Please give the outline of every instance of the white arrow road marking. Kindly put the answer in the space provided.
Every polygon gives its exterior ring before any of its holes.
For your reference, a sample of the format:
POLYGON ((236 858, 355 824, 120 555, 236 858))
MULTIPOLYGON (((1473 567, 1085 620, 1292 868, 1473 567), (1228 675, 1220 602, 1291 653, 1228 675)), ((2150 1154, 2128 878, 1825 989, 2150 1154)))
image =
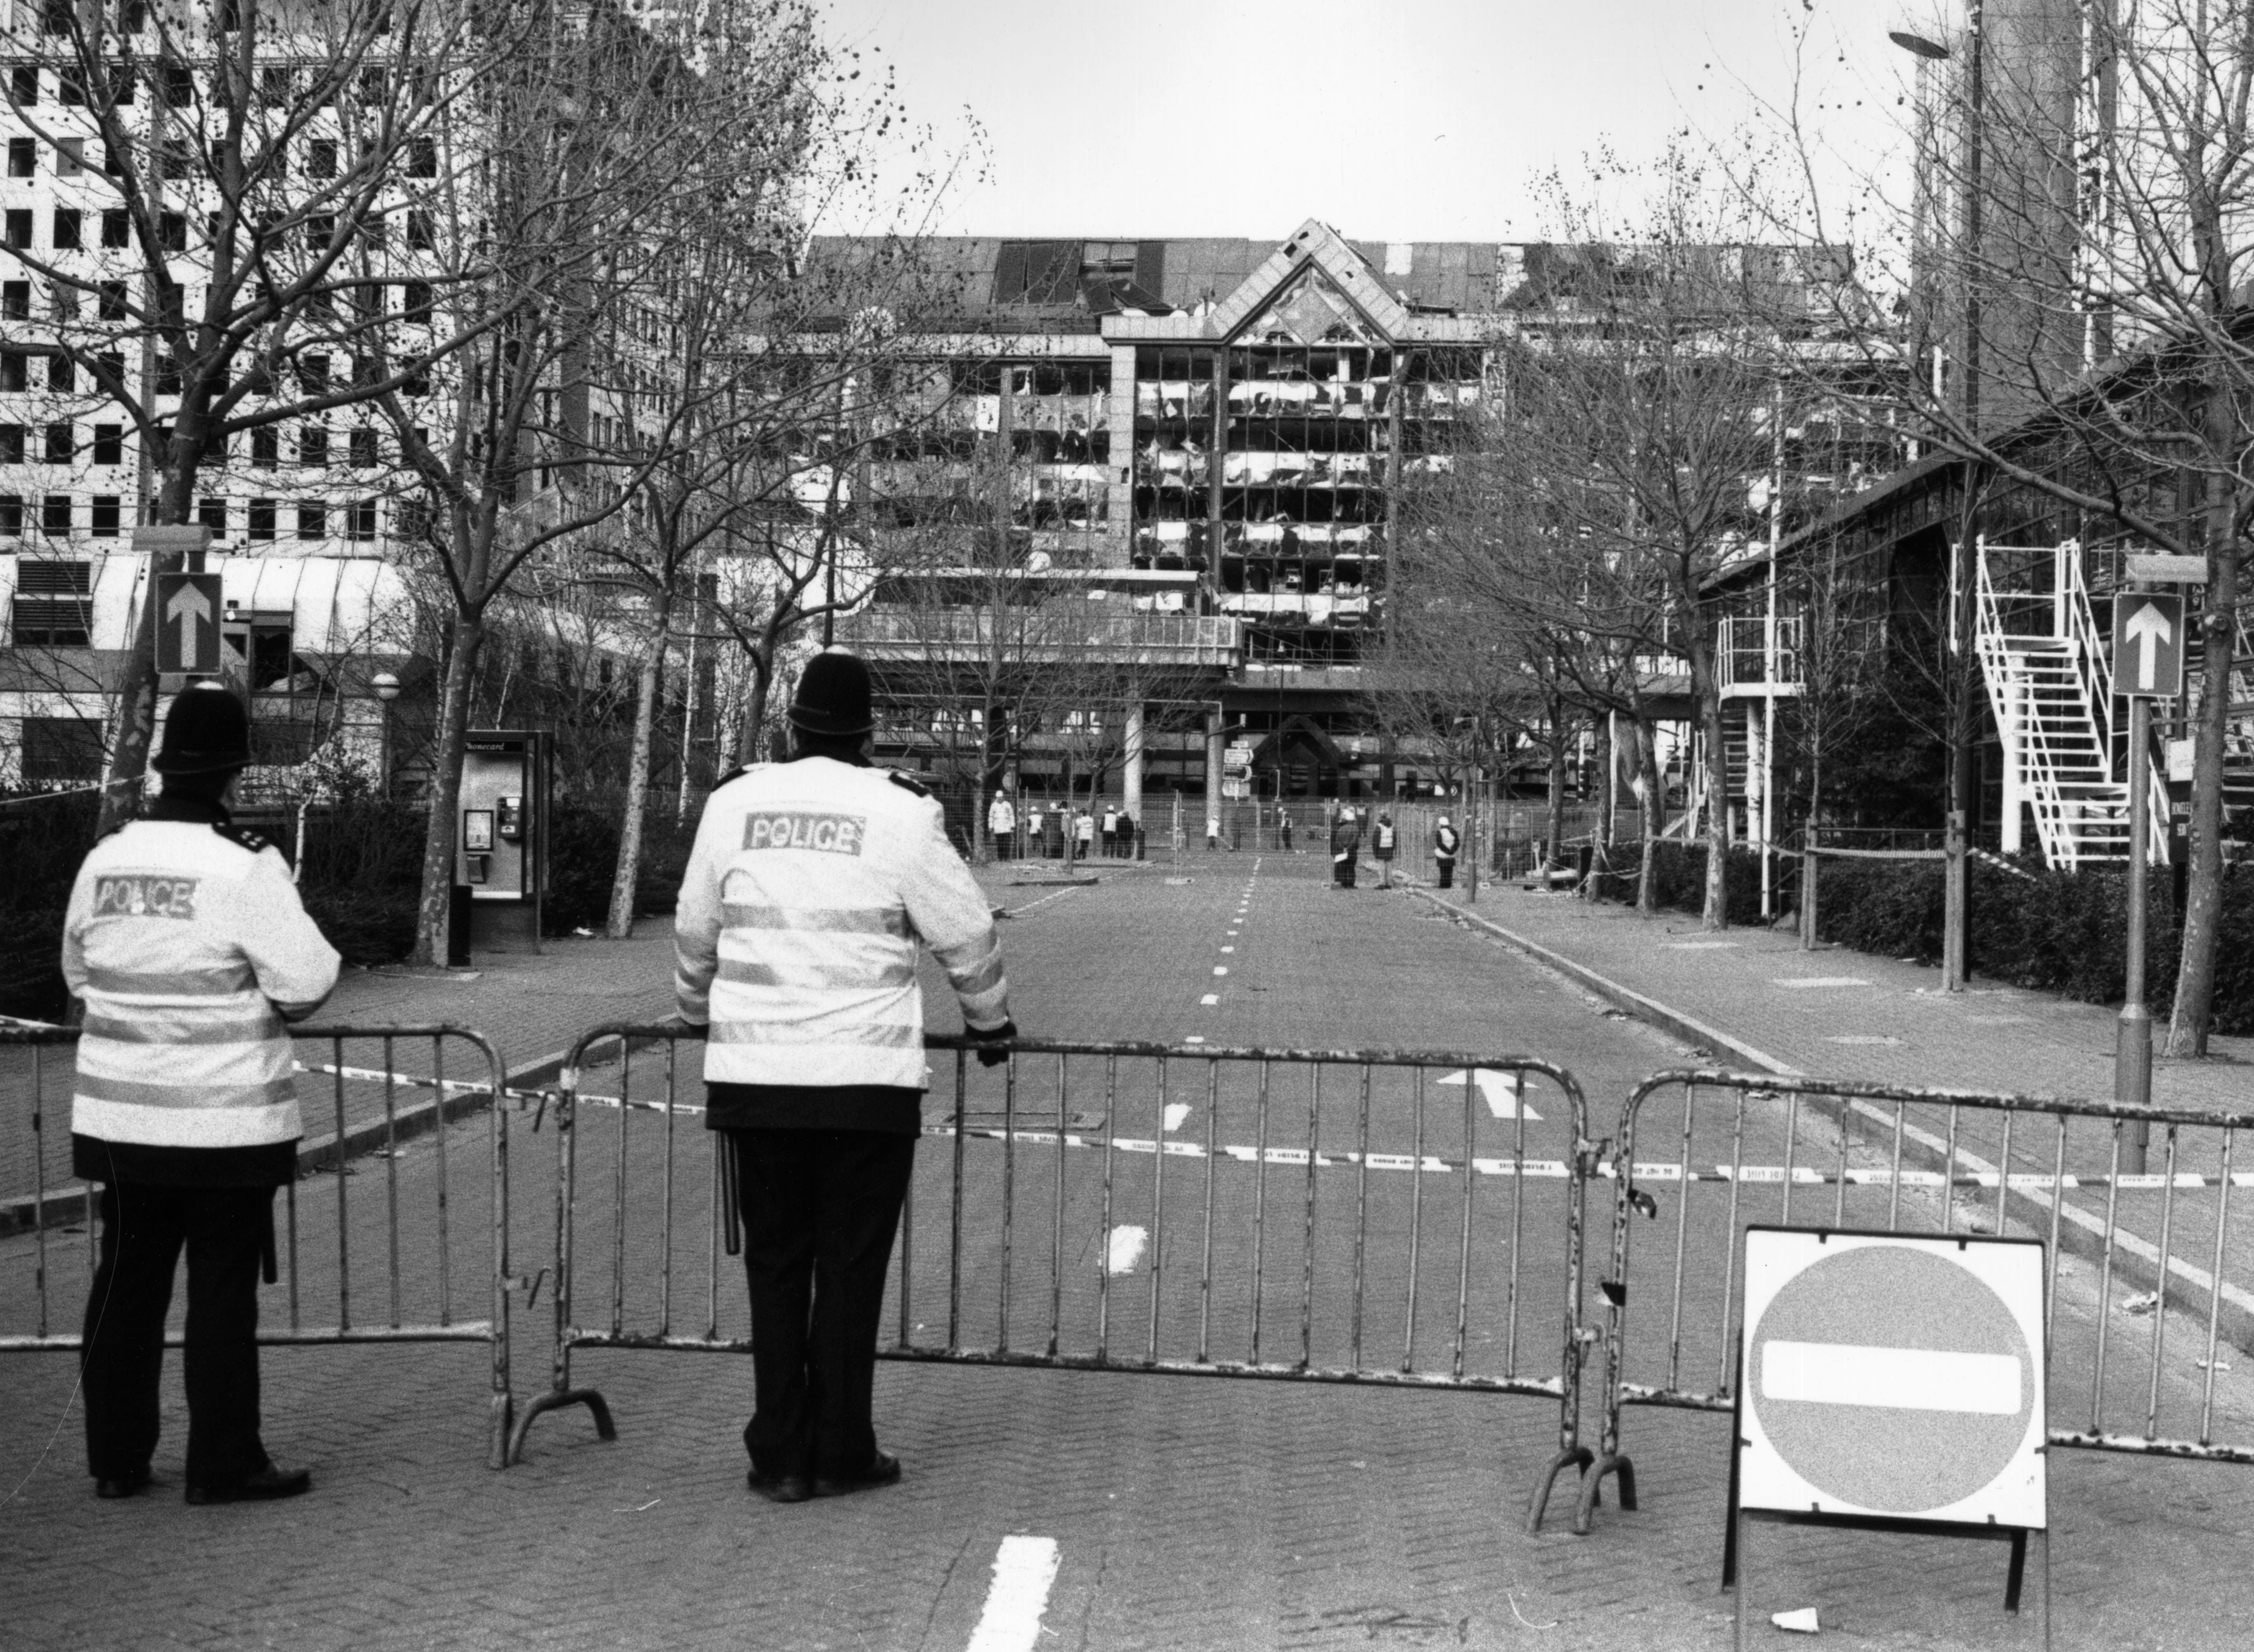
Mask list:
POLYGON ((2004 1416, 2017 1415, 2021 1403, 2021 1366, 2016 1355, 1838 1344, 1771 1340, 1761 1345, 1760 1377, 1763 1396, 1774 1400, 2004 1416))
MULTIPOLYGON (((1521 1116, 1522 1110, 1517 1080, 1513 1074, 1481 1069, 1476 1073, 1477 1085, 1493 1116, 1500 1119, 1521 1116)), ((1461 1086, 1466 1082, 1466 1072, 1460 1069, 1434 1081, 1440 1086, 1461 1086)), ((1523 1117, 1537 1123, 1542 1116, 1529 1105, 1522 1108, 1523 1117)))
POLYGON ((1041 1620, 1060 1561, 1056 1540, 1043 1536, 1013 1536, 1003 1538, 992 1565, 992 1580, 981 1617, 970 1642, 968 1652, 1032 1652, 1041 1633, 1041 1620))
MULTIPOLYGON (((1164 1112, 1164 1130, 1168 1132, 1176 1131, 1190 1113, 1190 1104, 1186 1102, 1172 1102, 1166 1105, 1164 1112)), ((1203 1042, 1202 1038, 1194 1038, 1190 1042, 1203 1042)))
POLYGON ((211 604, 200 585, 186 584, 178 588, 165 606, 166 620, 178 622, 181 638, 181 658, 184 665, 192 665, 200 657, 198 644, 198 626, 210 623, 212 616, 211 604))
POLYGON ((1141 1258, 1147 1242, 1147 1230, 1141 1226, 1122 1225, 1110 1229, 1103 1266, 1106 1272, 1114 1277, 1132 1274, 1141 1258))
POLYGON ((2138 679, 2139 690, 2150 691, 2157 686, 2160 651, 2173 639, 2173 626, 2158 605, 2146 603, 2131 616, 2124 628, 2126 640, 2138 653, 2138 679))

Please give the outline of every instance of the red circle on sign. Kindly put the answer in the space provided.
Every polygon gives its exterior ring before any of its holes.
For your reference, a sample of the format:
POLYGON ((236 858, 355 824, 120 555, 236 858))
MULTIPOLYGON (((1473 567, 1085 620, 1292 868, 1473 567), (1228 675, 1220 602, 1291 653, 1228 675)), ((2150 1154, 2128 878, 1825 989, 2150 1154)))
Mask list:
POLYGON ((1928 1251, 1907 1246, 1868 1245, 1829 1256, 1788 1280, 1767 1306, 1748 1347, 1745 1390, 1763 1432, 1783 1461, 1816 1490, 1863 1509, 1908 1516, 1947 1508, 1978 1493, 2007 1467, 2026 1438, 2036 1391, 2030 1353, 2015 1316, 1995 1292, 1970 1271, 1928 1251), (1773 1398, 1762 1393, 1763 1349, 1774 1342, 2009 1355, 2020 1365, 2020 1403, 2014 1414, 1773 1398))

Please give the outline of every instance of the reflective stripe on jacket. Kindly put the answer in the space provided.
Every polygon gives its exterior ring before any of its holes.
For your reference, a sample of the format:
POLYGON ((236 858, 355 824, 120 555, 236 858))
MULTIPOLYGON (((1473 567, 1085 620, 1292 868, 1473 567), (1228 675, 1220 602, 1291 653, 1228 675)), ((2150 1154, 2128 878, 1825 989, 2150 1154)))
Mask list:
POLYGON ((86 1004, 70 1123, 73 1134, 114 1142, 200 1149, 273 1145, 302 1137, 284 1020, 311 1015, 335 988, 340 959, 304 911, 283 856, 270 846, 256 850, 205 822, 136 820, 95 846, 80 869, 66 915, 61 965, 66 984, 86 1004))
POLYGON ((1442 859, 1454 857, 1459 847, 1460 838, 1454 829, 1448 827, 1436 829, 1434 838, 1436 852, 1442 859))
POLYGON ((676 999, 683 1020, 710 1026, 704 1072, 708 1082, 780 1085, 924 1087, 923 1019, 915 957, 920 939, 947 971, 970 1026, 993 1029, 1009 1020, 1002 955, 985 897, 946 837, 940 803, 874 768, 809 758, 752 768, 712 793, 700 823, 676 910, 676 999))

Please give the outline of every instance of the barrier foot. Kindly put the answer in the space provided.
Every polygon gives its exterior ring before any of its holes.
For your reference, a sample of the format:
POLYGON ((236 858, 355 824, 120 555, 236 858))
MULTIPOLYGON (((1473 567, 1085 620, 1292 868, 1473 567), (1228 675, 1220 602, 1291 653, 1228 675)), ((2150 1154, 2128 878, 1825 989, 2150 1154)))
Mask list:
POLYGON ((1573 1525, 1574 1535, 1586 1536, 1591 1530, 1593 1514, 1600 1502, 1602 1481, 1607 1474, 1617 1475, 1621 1508, 1628 1513, 1635 1511, 1637 1505, 1632 1462, 1625 1454, 1612 1454, 1600 1459, 1584 1477, 1573 1525))
POLYGON ((492 1396, 489 1411, 488 1447, 488 1467, 494 1470, 505 1469, 510 1463, 511 1438, 516 1416, 514 1396, 499 1392, 492 1396))
POLYGON ((1529 1508, 1525 1527, 1528 1536, 1538 1534, 1558 1475, 1569 1466, 1584 1472, 1594 1460, 1594 1453, 1586 1446, 1576 1446, 1560 1452, 1550 1462, 1536 1491, 1529 1508))
POLYGON ((510 1438, 507 1459, 508 1465, 521 1464, 525 1439, 534 1421, 544 1412, 577 1404, 585 1404, 592 1416, 599 1438, 606 1441, 616 1440, 616 1431, 608 1406, 599 1391, 591 1389, 570 1389, 547 1392, 536 1396, 528 1404, 510 1438))

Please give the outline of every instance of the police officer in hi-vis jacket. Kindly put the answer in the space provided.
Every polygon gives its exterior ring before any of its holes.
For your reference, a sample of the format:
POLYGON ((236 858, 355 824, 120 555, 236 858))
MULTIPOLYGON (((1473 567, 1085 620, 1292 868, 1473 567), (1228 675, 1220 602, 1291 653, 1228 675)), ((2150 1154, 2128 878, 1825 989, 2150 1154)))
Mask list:
POLYGON ((184 1369, 189 1419, 185 1494, 191 1504, 290 1497, 310 1489, 310 1474, 270 1460, 261 1439, 256 1323, 261 1261, 271 1282, 273 1189, 294 1178, 301 1128, 286 1022, 311 1015, 335 988, 340 959, 304 912, 283 855, 257 834, 233 826, 226 803, 235 775, 249 760, 248 718, 241 701, 218 684, 200 684, 175 697, 151 767, 164 783, 142 816, 95 845, 78 872, 66 918, 61 968, 69 990, 85 1003, 70 1123, 75 1173, 100 1186, 101 1251, 84 1320, 82 1372, 89 1471, 101 1498, 130 1497, 151 1484, 165 1320, 181 1251, 188 1263, 184 1369))
POLYGON ((926 944, 946 970, 984 1064, 999 1065, 1013 1036, 1000 947, 984 896, 946 837, 941 805, 906 775, 871 766, 865 751, 872 724, 870 676, 858 656, 829 651, 808 662, 793 699, 793 760, 739 769, 710 794, 686 871, 676 913, 677 1002, 683 1021, 706 1030, 707 1121, 736 1158, 754 1343, 755 1412, 745 1432, 752 1489, 778 1502, 846 1493, 898 1480, 899 1460, 878 1447, 871 1414, 875 1341, 890 1254, 912 1166, 927 1074, 916 948, 926 944))

